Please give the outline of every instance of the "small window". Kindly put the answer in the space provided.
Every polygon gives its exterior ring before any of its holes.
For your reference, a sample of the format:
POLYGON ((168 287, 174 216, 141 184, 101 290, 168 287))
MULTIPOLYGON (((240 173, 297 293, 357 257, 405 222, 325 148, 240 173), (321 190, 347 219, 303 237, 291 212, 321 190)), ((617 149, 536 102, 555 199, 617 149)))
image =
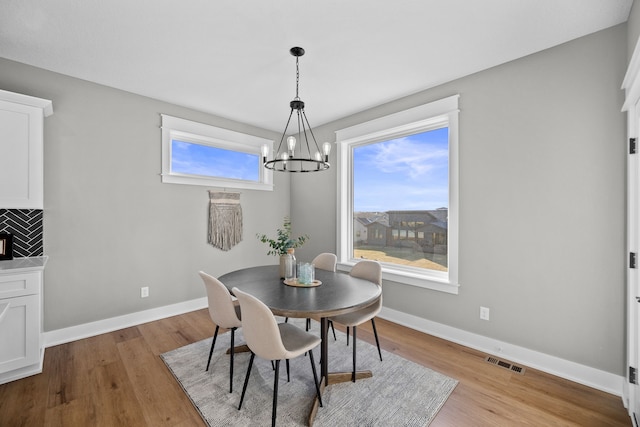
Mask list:
POLYGON ((265 143, 271 149, 274 141, 162 114, 162 182, 167 183, 264 190, 272 190, 272 171, 263 167, 261 160, 261 148, 265 143))

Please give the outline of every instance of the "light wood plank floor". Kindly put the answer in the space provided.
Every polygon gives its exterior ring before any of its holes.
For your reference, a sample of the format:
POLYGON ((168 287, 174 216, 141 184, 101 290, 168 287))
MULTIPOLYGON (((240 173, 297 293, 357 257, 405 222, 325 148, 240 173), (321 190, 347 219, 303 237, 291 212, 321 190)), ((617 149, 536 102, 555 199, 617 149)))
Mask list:
MULTIPOLYGON (((205 309, 46 349, 43 373, 0 386, 0 426, 150 426, 206 426, 160 358, 162 353, 212 336, 214 327, 205 309)), ((457 379, 459 383, 431 426, 628 426, 632 425, 620 398, 528 368, 523 376, 485 362, 485 354, 379 319, 376 323, 384 349, 457 379)), ((358 338, 374 343, 371 328, 363 325, 359 330, 358 338)), ((203 353, 203 369, 207 355, 203 353)))

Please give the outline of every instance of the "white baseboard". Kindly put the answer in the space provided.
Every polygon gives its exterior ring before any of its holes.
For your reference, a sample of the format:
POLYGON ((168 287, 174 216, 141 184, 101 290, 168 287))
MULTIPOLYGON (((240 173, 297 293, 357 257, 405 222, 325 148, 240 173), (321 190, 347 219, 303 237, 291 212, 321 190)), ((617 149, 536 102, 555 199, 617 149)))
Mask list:
MULTIPOLYGON (((624 377, 532 350, 452 327, 398 311, 383 306, 380 317, 407 327, 514 362, 619 396, 623 396, 624 377)), ((44 346, 48 347, 73 341, 177 315, 207 307, 207 297, 197 299, 85 324, 46 332, 43 335, 44 346)))
POLYGON ((204 308, 208 306, 207 297, 192 300, 120 316, 56 330, 45 332, 43 336, 44 347, 48 347, 73 341, 129 327, 204 308))
POLYGON ((379 317, 419 331, 514 362, 609 393, 622 397, 625 377, 600 370, 546 354, 452 327, 398 311, 383 307, 379 317))

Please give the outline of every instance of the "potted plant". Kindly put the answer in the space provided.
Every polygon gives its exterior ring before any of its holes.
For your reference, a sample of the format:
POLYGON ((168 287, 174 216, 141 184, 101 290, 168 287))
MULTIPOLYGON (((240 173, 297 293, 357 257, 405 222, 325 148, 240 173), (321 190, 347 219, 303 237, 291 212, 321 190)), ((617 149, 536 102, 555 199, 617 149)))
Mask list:
POLYGON ((293 249, 302 246, 309 237, 308 235, 303 235, 294 239, 291 235, 291 222, 289 217, 284 217, 283 226, 282 228, 277 229, 277 237, 273 239, 264 234, 257 234, 256 236, 261 242, 269 244, 270 249, 266 254, 280 256, 280 273, 281 277, 284 277, 284 263, 287 254, 287 250, 291 248, 293 249))

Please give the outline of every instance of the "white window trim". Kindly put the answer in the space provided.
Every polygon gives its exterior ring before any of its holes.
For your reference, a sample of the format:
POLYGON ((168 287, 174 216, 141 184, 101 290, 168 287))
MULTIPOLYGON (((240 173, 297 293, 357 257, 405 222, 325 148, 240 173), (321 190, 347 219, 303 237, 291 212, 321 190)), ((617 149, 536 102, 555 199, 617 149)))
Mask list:
POLYGON ((209 125, 167 115, 161 113, 162 123, 162 171, 161 175, 163 183, 194 185, 272 191, 273 187, 273 172, 266 168, 262 167, 262 154, 261 147, 266 143, 270 151, 273 149, 273 141, 263 138, 216 127, 209 125), (172 172, 171 167, 171 142, 174 139, 245 153, 256 154, 260 160, 259 181, 255 182, 246 180, 191 175, 172 172))
POLYGON ((353 190, 352 173, 353 148, 367 143, 435 129, 445 124, 449 127, 449 195, 448 218, 448 272, 425 271, 424 269, 405 267, 383 263, 383 279, 405 284, 454 294, 458 294, 458 251, 459 247, 458 222, 458 112, 458 94, 430 103, 340 130, 336 131, 338 188, 337 249, 338 269, 347 270, 358 261, 351 257, 352 251, 353 221, 352 194, 353 190))

